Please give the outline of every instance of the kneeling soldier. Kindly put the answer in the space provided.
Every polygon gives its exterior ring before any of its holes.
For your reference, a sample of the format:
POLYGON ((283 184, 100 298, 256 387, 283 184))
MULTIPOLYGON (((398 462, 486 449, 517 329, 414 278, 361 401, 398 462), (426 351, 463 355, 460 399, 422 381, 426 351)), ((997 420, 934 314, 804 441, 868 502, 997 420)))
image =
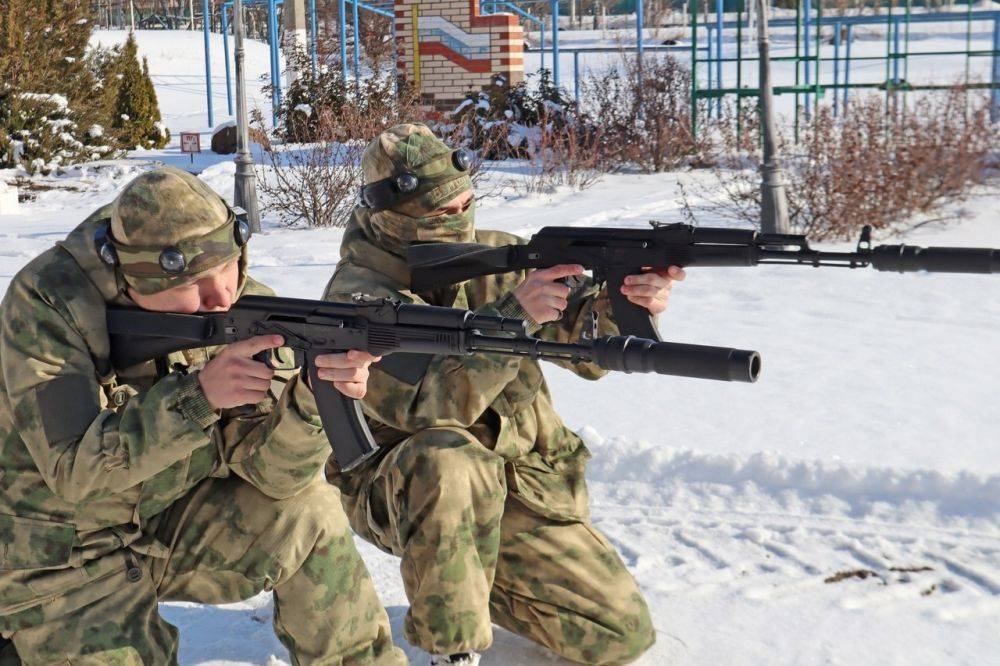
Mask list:
MULTIPOLYGON (((438 357, 393 354, 374 366, 364 407, 375 438, 388 450, 381 458, 345 474, 332 459, 327 475, 340 489, 354 529, 382 549, 400 556, 403 580, 411 606, 404 624, 407 640, 434 655, 433 664, 474 664, 492 639, 491 621, 537 642, 570 660, 595 664, 624 663, 639 657, 655 640, 648 609, 637 586, 610 542, 590 523, 584 471, 589 454, 582 441, 557 416, 538 361, 498 356, 438 357)), ((367 185, 343 239, 341 261, 326 291, 326 299, 341 300, 356 292, 529 319, 544 340, 575 341, 596 312, 600 336, 617 334, 606 293, 582 275, 582 266, 565 266, 479 278, 418 293, 410 289, 405 253, 409 244, 426 241, 474 242, 500 246, 519 241, 509 234, 475 229, 473 195, 466 156, 440 142, 424 125, 401 125, 381 134, 367 148, 362 162, 367 185), (559 279, 574 278, 572 289, 559 279)), ((664 310, 672 280, 685 277, 682 270, 631 276, 623 294, 655 315, 664 310)), ((594 380, 605 373, 595 365, 566 365, 578 374, 594 380)))
MULTIPOLYGON (((165 167, 140 176, 127 186, 113 204, 97 211, 53 248, 43 253, 15 276, 1 305, 0 353, 0 632, 25 663, 175 664, 179 633, 157 614, 157 601, 180 600, 214 604, 241 601, 263 590, 274 590, 274 629, 296 664, 402 664, 406 658, 392 643, 388 619, 356 548, 336 490, 323 481, 321 470, 331 451, 309 385, 295 373, 274 371, 253 356, 282 346, 281 337, 263 336, 219 348, 186 350, 127 370, 110 367, 105 304, 133 304, 152 311, 187 313, 228 309, 240 295, 271 293, 246 275, 247 226, 204 182, 182 171, 165 167)), ((354 398, 364 394, 370 356, 352 352, 329 356, 323 378, 354 398)))

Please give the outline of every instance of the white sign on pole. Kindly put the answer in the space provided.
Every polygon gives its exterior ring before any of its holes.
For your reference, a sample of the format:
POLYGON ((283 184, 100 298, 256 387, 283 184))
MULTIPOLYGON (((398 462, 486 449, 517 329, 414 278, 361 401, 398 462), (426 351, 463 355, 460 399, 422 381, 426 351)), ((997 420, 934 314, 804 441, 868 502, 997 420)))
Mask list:
POLYGON ((191 154, 191 162, 193 165, 194 159, 194 154, 201 153, 200 138, 200 134, 195 132, 182 132, 180 135, 180 141, 181 153, 191 154))

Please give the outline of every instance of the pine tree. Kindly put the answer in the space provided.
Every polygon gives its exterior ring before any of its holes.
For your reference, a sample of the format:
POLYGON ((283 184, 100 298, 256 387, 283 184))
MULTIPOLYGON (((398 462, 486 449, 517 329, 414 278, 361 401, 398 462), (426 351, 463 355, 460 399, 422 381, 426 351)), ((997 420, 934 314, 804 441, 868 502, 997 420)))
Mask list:
POLYGON ((147 107, 151 110, 151 117, 153 128, 153 132, 148 138, 152 147, 159 148, 163 148, 169 143, 170 137, 169 129, 163 124, 154 85, 149 72, 148 60, 144 56, 143 61, 143 75, 147 107))
POLYGON ((144 60, 141 66, 138 57, 138 50, 134 35, 130 34, 119 55, 116 67, 117 91, 112 120, 113 135, 122 149, 163 147, 169 140, 169 134, 160 122, 161 118, 154 88, 149 74, 148 63, 144 60))
POLYGON ((112 149, 102 145, 103 139, 89 130, 102 121, 102 113, 93 93, 98 84, 89 65, 87 53, 91 29, 88 0, 0 0, 0 166, 25 166, 29 171, 49 170, 61 164, 103 157, 112 149))

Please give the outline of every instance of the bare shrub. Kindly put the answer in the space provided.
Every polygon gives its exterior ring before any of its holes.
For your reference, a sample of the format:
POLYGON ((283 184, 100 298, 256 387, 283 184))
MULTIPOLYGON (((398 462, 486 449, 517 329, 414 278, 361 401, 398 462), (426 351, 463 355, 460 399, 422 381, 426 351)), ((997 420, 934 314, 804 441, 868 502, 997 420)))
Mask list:
POLYGON ((358 37, 369 68, 373 71, 380 71, 385 63, 391 67, 395 68, 396 43, 393 37, 393 19, 369 12, 362 12, 359 17, 359 23, 360 33, 358 37))
POLYGON ((661 55, 647 54, 640 63, 635 56, 622 53, 623 66, 597 74, 591 73, 583 80, 581 110, 602 128, 601 154, 607 171, 627 166, 650 172, 666 171, 691 163, 707 150, 708 134, 703 132, 698 138, 691 131, 690 112, 691 71, 670 54, 661 55))
MULTIPOLYGON (((258 169, 257 175, 263 206, 277 213, 280 223, 285 226, 344 227, 356 203, 362 179, 360 160, 365 143, 357 141, 341 141, 341 124, 329 110, 320 110, 309 131, 312 141, 308 143, 286 143, 279 146, 266 139, 262 146, 269 168, 258 169)), ((261 120, 258 113, 254 123, 260 126, 261 120)))
MULTIPOLYGON (((709 148, 704 156, 706 164, 740 165, 749 155, 756 159, 762 141, 760 118, 756 98, 741 98, 736 103, 726 99, 722 106, 722 114, 716 118, 708 117, 707 113, 703 114, 701 131, 709 134, 709 148)), ((778 135, 779 149, 783 150, 787 147, 784 142, 785 137, 778 135)))
POLYGON ((557 110, 541 109, 538 124, 527 136, 528 172, 512 181, 513 188, 523 195, 553 191, 560 186, 567 186, 576 190, 583 190, 598 182, 603 174, 601 149, 602 137, 599 129, 587 123, 578 116, 568 116, 557 110))
POLYGON ((485 176, 489 173, 491 164, 487 156, 495 154, 507 140, 504 133, 497 131, 483 134, 478 137, 478 148, 476 148, 473 137, 479 126, 474 116, 467 114, 457 117, 457 122, 448 122, 441 120, 428 123, 433 131, 448 145, 454 148, 465 148, 473 153, 469 174, 478 199, 496 194, 494 190, 484 190, 485 176))
MULTIPOLYGON (((968 92, 957 88, 946 92, 924 96, 895 112, 880 93, 854 99, 841 117, 834 117, 831 106, 821 107, 802 129, 800 145, 793 146, 786 136, 782 138, 781 163, 784 171, 791 223, 796 230, 818 240, 850 239, 865 225, 888 231, 901 231, 915 224, 914 216, 938 213, 944 203, 962 199, 973 185, 984 181, 991 154, 1000 149, 1000 136, 990 122, 988 100, 978 96, 967 109, 968 92)), ((755 152, 741 155, 745 168, 737 169, 714 168, 711 182, 682 193, 682 203, 689 219, 704 213, 755 223, 759 220, 760 196, 759 155, 755 152), (694 204, 694 197, 707 199, 708 203, 694 204)))
MULTIPOLYGON (((357 81, 344 82, 338 68, 321 67, 314 75, 304 52, 294 55, 301 75, 290 87, 279 111, 280 123, 262 143, 267 165, 259 174, 262 205, 276 212, 281 223, 287 226, 305 225, 312 227, 345 226, 357 201, 363 179, 360 160, 367 143, 381 132, 398 123, 424 120, 424 115, 410 90, 396 91, 390 75, 376 75, 357 81)), ((259 112, 255 115, 254 128, 264 135, 269 131, 259 112)))

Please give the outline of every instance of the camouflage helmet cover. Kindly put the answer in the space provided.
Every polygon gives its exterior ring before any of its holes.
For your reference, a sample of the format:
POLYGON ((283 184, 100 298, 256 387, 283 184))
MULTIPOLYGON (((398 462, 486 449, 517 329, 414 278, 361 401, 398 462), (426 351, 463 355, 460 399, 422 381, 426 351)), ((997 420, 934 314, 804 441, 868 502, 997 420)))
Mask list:
POLYGON ((121 271, 127 283, 142 294, 150 294, 194 281, 202 274, 241 255, 242 248, 235 238, 233 213, 219 195, 193 174, 173 167, 161 167, 145 173, 132 180, 119 195, 112 206, 110 231, 121 271), (179 272, 167 272, 160 264, 161 253, 168 249, 178 249, 184 256, 184 269, 179 272))
POLYGON ((432 211, 473 186, 469 174, 455 168, 451 159, 452 149, 442 141, 423 123, 403 123, 382 132, 366 146, 362 159, 362 169, 366 184, 393 177, 405 172, 415 173, 422 183, 413 197, 407 197, 408 208, 425 212, 432 211))

